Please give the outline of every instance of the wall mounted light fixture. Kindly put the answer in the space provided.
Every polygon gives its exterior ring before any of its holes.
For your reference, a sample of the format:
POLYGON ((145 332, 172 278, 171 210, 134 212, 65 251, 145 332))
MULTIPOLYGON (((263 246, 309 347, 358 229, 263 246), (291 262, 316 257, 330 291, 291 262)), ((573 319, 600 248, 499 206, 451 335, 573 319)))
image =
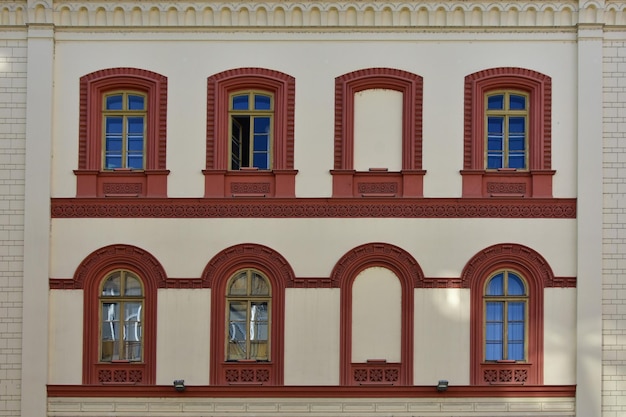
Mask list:
POLYGON ((447 391, 448 387, 448 381, 446 380, 439 380, 437 385, 436 387, 439 392, 447 391))
POLYGON ((173 381, 173 385, 176 390, 176 391, 181 392, 185 390, 186 388, 185 383, 184 385, 184 380, 180 379, 182 380, 175 380, 173 381))

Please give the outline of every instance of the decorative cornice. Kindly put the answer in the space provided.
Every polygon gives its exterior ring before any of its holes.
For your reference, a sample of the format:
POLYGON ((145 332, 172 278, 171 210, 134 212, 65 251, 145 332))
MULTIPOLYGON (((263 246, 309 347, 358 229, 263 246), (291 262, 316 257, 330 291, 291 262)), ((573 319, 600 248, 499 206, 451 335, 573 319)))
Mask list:
POLYGON ((264 199, 252 198, 220 199, 172 198, 168 199, 146 198, 90 198, 52 198, 51 203, 51 218, 58 218, 533 218, 576 219, 576 199, 518 198, 388 198, 383 197, 369 198, 332 198, 264 199))
POLYGON ((508 29, 523 28, 573 28, 579 23, 595 23, 622 24, 619 15, 626 6, 623 1, 607 1, 606 4, 590 1, 580 5, 578 1, 569 0, 553 1, 510 1, 506 2, 478 1, 381 1, 303 2, 272 0, 262 2, 174 1, 161 2, 154 0, 133 1, 127 0, 108 1, 46 0, 31 1, 21 0, 6 0, 0 7, 0 14, 7 13, 9 26, 46 23, 61 27, 90 28, 123 27, 127 29, 135 29, 160 27, 193 28, 225 28, 239 29, 262 28, 288 28, 292 30, 318 28, 322 30, 363 27, 368 29, 417 27, 426 28, 478 28, 483 27, 508 29))

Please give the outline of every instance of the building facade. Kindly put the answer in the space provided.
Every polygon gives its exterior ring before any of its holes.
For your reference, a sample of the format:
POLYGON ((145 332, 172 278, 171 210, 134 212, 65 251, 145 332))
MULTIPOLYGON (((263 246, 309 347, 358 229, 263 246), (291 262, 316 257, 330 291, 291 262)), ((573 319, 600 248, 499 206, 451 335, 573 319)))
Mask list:
POLYGON ((625 413, 624 268, 623 219, 626 5, 624 1, 422 2, 265 2, 8 0, 0 4, 0 123, 3 216, 0 293, 0 416, 138 416, 595 416, 616 417, 625 413))

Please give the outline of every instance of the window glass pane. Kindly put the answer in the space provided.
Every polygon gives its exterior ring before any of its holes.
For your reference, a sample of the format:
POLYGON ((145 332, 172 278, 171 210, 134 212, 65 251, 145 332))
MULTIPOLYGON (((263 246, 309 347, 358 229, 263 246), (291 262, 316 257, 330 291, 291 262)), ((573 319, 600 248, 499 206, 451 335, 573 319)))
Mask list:
POLYGON ((488 117, 488 135, 491 136, 502 136, 504 131, 504 118, 502 117, 488 117))
POLYGON ((259 169, 266 170, 264 169, 269 169, 269 154, 267 153, 255 153, 253 159, 253 166, 259 169))
POLYGON ((487 322, 494 321, 502 322, 504 317, 503 315, 504 309, 503 302, 487 302, 486 304, 487 310, 486 315, 487 322))
POLYGON ((123 131, 123 117, 114 117, 110 116, 105 118, 105 122, 106 136, 112 136, 117 135, 121 136, 123 131))
POLYGON ((248 294, 247 272, 242 272, 232 279, 228 293, 230 295, 246 295, 248 294))
POLYGON ((271 97, 266 95, 255 94, 254 97, 254 101, 255 109, 258 110, 271 110, 271 97))
POLYGON ((119 359, 119 345, 116 341, 120 341, 119 328, 119 316, 120 312, 118 303, 102 303, 102 307, 101 316, 102 320, 101 325, 101 361, 110 361, 119 359))
POLYGON ((502 110, 504 107, 504 96, 502 95, 493 95, 488 97, 488 110, 502 110))
POLYGON ((143 292, 142 290, 141 281, 135 276, 127 273, 125 283, 124 296, 141 296, 143 292))
POLYGON ((488 154, 488 164, 487 169, 494 169, 503 168, 503 155, 501 154, 488 154))
POLYGON ((509 135, 524 136, 525 130, 525 117, 510 117, 509 120, 509 135))
POLYGON ((502 352, 503 348, 503 344, 496 342, 488 342, 486 345, 485 360, 490 361, 501 360, 503 356, 502 352))
POLYGON ((127 130, 128 135, 141 136, 142 138, 144 131, 144 117, 128 117, 127 130))
POLYGON ((520 277, 513 273, 509 272, 508 275, 508 295, 525 295, 525 286, 523 281, 520 277))
POLYGON ((129 95, 128 98, 128 109, 131 110, 144 110, 144 98, 143 96, 133 95, 129 95))
POLYGON ((253 273, 252 278, 251 295, 263 295, 268 296, 270 293, 268 284, 264 277, 258 274, 253 273))
POLYGON ((254 134, 257 135, 268 135, 270 130, 270 118, 268 117, 256 117, 254 120, 254 134))
POLYGON ((510 98, 510 102, 509 106, 510 110, 525 110, 526 108, 526 99, 524 96, 518 95, 511 95, 510 98))
POLYGON ((509 342, 508 347, 508 354, 507 359, 510 360, 524 360, 524 343, 522 342, 509 342))
POLYGON ((254 302, 251 304, 250 317, 250 340, 268 340, 268 323, 267 302, 254 302))
POLYGON ((227 360, 247 359, 247 335, 246 330, 247 308, 247 302, 237 302, 233 301, 229 303, 228 336, 228 345, 227 360))
POLYGON ((515 321, 519 321, 523 322, 525 319, 525 301, 520 301, 518 302, 509 302, 508 307, 508 318, 509 322, 515 321))
POLYGON ((141 316, 142 302, 126 302, 124 305, 125 317, 124 336, 124 340, 129 341, 141 341, 141 316))
POLYGON ((123 108, 123 95, 119 94, 121 95, 115 95, 107 96, 106 98, 106 102, 105 106, 106 110, 122 110, 123 108))
POLYGON ((121 272, 116 272, 111 274, 104 283, 102 291, 102 296, 119 296, 121 292, 121 272))
POLYGON ((235 110, 248 110, 249 108, 249 97, 246 93, 246 95, 241 95, 233 96, 232 101, 232 109, 235 110))
POLYGON ((510 153, 509 156, 508 163, 508 167, 510 168, 521 169, 525 169, 526 167, 525 160, 525 156, 524 154, 514 153, 510 153))
POLYGON ((486 295, 503 295, 504 293, 503 281, 504 273, 499 273, 492 278, 489 282, 487 288, 486 295))

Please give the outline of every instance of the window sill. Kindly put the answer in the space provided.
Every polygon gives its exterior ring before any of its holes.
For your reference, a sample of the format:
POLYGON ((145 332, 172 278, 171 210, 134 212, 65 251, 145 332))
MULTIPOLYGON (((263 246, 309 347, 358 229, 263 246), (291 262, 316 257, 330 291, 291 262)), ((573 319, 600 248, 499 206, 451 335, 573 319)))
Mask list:
POLYGON ((373 197, 423 197, 423 178, 426 172, 425 170, 406 170, 391 172, 384 168, 372 168, 368 171, 342 170, 331 170, 330 172, 333 178, 333 191, 332 196, 335 198, 358 197, 372 198, 373 197))
POLYGON ((540 170, 522 171, 506 169, 492 171, 482 170, 464 170, 460 171, 463 181, 462 192, 462 196, 466 198, 494 197, 523 198, 552 198, 552 178, 556 171, 552 170, 540 170))
POLYGON ((167 197, 167 177, 170 170, 148 170, 136 171, 123 169, 121 170, 104 171, 94 170, 74 170, 77 180, 77 197, 82 198, 105 197, 149 197, 160 198, 167 197))
POLYGON ((216 170, 202 170, 205 177, 205 198, 257 197, 295 198, 295 178, 298 170, 273 170, 269 171, 254 169, 244 169, 239 171, 216 170))

